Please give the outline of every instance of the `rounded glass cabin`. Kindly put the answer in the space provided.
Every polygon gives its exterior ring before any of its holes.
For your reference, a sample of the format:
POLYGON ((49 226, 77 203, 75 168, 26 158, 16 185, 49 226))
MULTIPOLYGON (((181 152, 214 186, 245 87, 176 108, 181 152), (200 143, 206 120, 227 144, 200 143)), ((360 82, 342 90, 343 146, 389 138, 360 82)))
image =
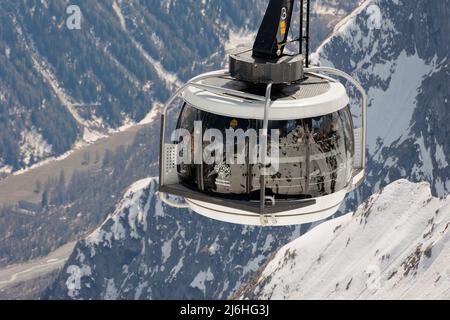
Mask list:
POLYGON ((328 217, 337 211, 347 192, 359 184, 363 178, 361 129, 355 129, 346 91, 342 84, 331 78, 310 72, 305 79, 293 84, 275 84, 268 90, 267 85, 259 85, 236 80, 225 74, 212 73, 194 79, 180 91, 179 115, 175 127, 164 126, 162 137, 161 192, 169 203, 168 194, 183 197, 187 207, 200 214, 215 219, 234 223, 256 225, 266 224, 277 225, 299 224, 320 220, 328 217), (267 131, 267 144, 263 143, 264 139, 267 131), (262 160, 266 150, 266 161, 262 160))

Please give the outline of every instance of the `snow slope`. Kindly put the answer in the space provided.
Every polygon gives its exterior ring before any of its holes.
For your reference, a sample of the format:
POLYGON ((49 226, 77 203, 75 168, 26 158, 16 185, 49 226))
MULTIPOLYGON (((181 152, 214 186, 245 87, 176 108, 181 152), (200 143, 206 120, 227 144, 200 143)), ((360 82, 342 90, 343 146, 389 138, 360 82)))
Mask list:
POLYGON ((308 226, 302 226, 278 228, 262 228, 225 224, 205 218, 188 210, 179 210, 168 207, 162 203, 157 194, 158 180, 153 178, 139 181, 128 189, 114 211, 99 228, 86 238, 78 242, 75 248, 54 285, 44 298, 60 299, 225 299, 251 277, 267 259, 271 254, 287 243, 297 238, 307 230, 308 226))
MULTIPOLYGON (((333 65, 354 75, 360 80, 371 96, 369 151, 367 182, 362 192, 354 195, 352 207, 390 183, 404 177, 416 181, 427 180, 436 194, 444 195, 450 190, 448 108, 445 103, 449 92, 448 43, 443 40, 447 37, 449 0, 440 1, 432 0, 433 5, 428 6, 426 0, 408 1, 368 0, 337 28, 332 36, 320 49, 317 57, 323 65, 333 65), (379 6, 382 17, 379 28, 369 28, 367 22, 375 5, 379 6)), ((86 299, 112 298, 123 299, 201 298, 223 299, 238 289, 282 246, 305 232, 309 226, 281 229, 263 229, 222 224, 196 215, 187 210, 177 210, 164 206, 155 195, 158 183, 152 179, 147 187, 138 192, 128 193, 125 201, 94 235, 78 243, 71 257, 47 297, 86 299), (71 266, 78 267, 81 272, 79 289, 70 291, 67 283, 71 266)), ((307 248, 301 247, 317 260, 328 245, 342 254, 346 245, 362 256, 351 255, 345 260, 339 254, 327 255, 334 271, 342 272, 337 282, 325 267, 308 279, 311 292, 331 297, 333 292, 351 291, 354 295, 361 288, 360 298, 373 296, 362 289, 368 275, 357 273, 363 270, 383 274, 382 284, 393 286, 394 281, 398 281, 404 296, 413 293, 411 278, 415 272, 409 265, 420 268, 431 261, 433 270, 423 274, 436 282, 437 289, 430 287, 423 294, 437 295, 447 289, 445 256, 449 251, 438 244, 446 242, 439 235, 445 228, 442 212, 438 214, 428 227, 432 209, 441 205, 438 200, 432 199, 429 187, 425 184, 403 189, 404 180, 386 189, 379 197, 384 198, 392 187, 405 192, 392 197, 392 212, 384 210, 386 217, 378 218, 382 211, 367 211, 369 223, 365 224, 364 208, 355 218, 347 216, 321 226, 328 237, 328 242, 317 236, 320 240, 307 248), (335 247, 330 240, 345 229, 349 237, 341 239, 342 247, 335 247), (421 203, 430 199, 430 204, 424 210, 428 213, 420 217, 421 203), (421 234, 433 228, 431 238, 420 240, 421 234), (430 258, 423 258, 430 254, 429 245, 436 240, 430 258), (408 196, 400 208, 399 195, 408 196), (373 225, 376 230, 368 233, 362 232, 373 225), (355 261, 345 271, 348 261, 355 261), (349 234, 352 228, 360 232, 349 234)), ((119 2, 129 30, 133 26, 127 18, 125 2, 119 2)), ((257 288, 253 287, 244 295, 250 298, 257 288)), ((277 298, 282 296, 282 286, 277 284, 277 298)), ((174 10, 176 3, 171 1, 166 10, 174 10)), ((224 37, 233 34, 225 27, 224 37)), ((310 260, 311 273, 317 267, 310 260)), ((270 286, 263 294, 271 295, 270 286)), ((289 296, 300 291, 286 291, 289 296)), ((312 239, 313 233, 301 239, 312 239)), ((391 290, 387 296, 397 294, 391 290)))
POLYGON ((405 180, 400 180, 393 183, 361 205, 354 214, 349 214, 323 224, 281 249, 263 269, 256 280, 243 288, 240 294, 240 298, 277 299, 450 299, 450 196, 445 199, 432 198, 429 184, 425 183, 414 184, 405 180))
POLYGON ((450 96, 450 50, 448 38, 450 31, 450 1, 366 0, 351 14, 338 25, 328 39, 322 44, 314 55, 314 62, 323 66, 333 66, 349 73, 359 80, 367 92, 369 99, 368 124, 368 178, 362 198, 365 198, 391 182, 404 177, 411 181, 429 181, 434 195, 445 196, 450 190, 450 170, 448 166, 450 159, 450 134, 449 130, 450 110, 447 103, 450 96))

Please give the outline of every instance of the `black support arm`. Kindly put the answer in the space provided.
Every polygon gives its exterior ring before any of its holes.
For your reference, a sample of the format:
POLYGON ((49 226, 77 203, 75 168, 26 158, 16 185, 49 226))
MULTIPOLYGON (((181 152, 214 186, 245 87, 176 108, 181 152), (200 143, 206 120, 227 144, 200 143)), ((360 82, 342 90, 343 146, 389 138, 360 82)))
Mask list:
POLYGON ((294 5, 294 0, 270 0, 268 7, 261 25, 258 32, 253 48, 253 56, 256 57, 266 59, 275 59, 281 56, 284 49, 284 45, 287 41, 294 5))
MULTIPOLYGON (((288 39, 288 36, 291 25, 292 16, 294 9, 295 0, 270 0, 269 4, 257 35, 253 48, 253 57, 271 60, 279 59, 283 54, 284 49, 288 39)), ((300 33, 299 38, 295 40, 300 42, 299 47, 299 53, 305 55, 306 67, 309 63, 309 34, 310 0, 299 0, 300 4, 300 33)))

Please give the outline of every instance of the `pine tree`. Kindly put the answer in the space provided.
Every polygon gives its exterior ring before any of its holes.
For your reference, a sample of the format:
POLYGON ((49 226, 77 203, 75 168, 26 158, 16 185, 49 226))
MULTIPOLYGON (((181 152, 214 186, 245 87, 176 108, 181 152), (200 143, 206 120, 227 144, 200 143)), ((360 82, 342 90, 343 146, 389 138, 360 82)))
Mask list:
POLYGON ((36 180, 35 186, 34 193, 39 194, 41 192, 42 184, 40 180, 36 180))

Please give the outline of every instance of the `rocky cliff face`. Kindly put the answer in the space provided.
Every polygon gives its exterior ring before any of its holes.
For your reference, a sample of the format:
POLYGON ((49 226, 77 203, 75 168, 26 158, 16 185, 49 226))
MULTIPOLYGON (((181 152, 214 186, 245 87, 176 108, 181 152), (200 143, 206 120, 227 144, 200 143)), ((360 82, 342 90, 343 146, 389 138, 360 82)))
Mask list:
POLYGON ((450 170, 448 166, 450 159, 450 130, 447 124, 450 119, 449 101, 450 97, 450 45, 447 39, 450 31, 450 16, 449 1, 395 1, 375 0, 365 2, 337 28, 331 37, 320 46, 316 57, 321 65, 330 65, 354 75, 366 89, 370 100, 369 111, 368 144, 369 157, 367 181, 363 194, 367 196, 390 182, 400 178, 406 178, 416 181, 430 181, 433 193, 442 196, 450 191, 450 170))
POLYGON ((400 180, 391 184, 381 192, 374 195, 353 214, 349 214, 323 224, 281 249, 261 271, 256 278, 238 292, 235 297, 250 299, 450 299, 450 266, 447 261, 450 251, 450 196, 445 199, 432 198, 429 183, 414 184, 404 180, 400 180))
POLYGON ((177 210, 164 206, 156 195, 157 179, 147 179, 136 183, 128 190, 119 206, 100 228, 76 246, 72 255, 60 275, 58 280, 48 293, 46 298, 95 299, 202 299, 206 298, 223 299, 247 281, 272 252, 299 236, 307 229, 302 227, 290 228, 264 229, 253 227, 246 227, 216 222, 202 217, 187 210, 177 210))

